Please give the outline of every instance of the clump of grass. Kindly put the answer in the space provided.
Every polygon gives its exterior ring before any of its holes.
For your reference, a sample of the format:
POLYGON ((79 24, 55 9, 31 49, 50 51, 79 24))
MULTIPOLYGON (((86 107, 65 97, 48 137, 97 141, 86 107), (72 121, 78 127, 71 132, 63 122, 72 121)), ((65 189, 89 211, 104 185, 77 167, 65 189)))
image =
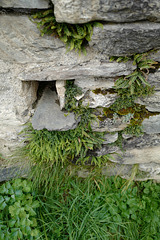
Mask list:
POLYGON ((31 124, 28 124, 28 126, 23 132, 25 135, 25 140, 27 143, 22 149, 21 154, 29 159, 31 165, 32 171, 31 177, 40 189, 42 187, 46 188, 46 192, 51 190, 52 186, 52 175, 54 175, 54 167, 60 164, 62 168, 69 164, 73 164, 77 166, 81 165, 85 166, 87 165, 101 167, 110 159, 110 155, 108 154, 101 156, 97 156, 91 153, 96 149, 100 148, 103 142, 103 133, 93 132, 89 127, 85 128, 84 121, 86 124, 86 118, 84 118, 76 129, 66 131, 62 132, 58 131, 49 131, 45 129, 40 131, 34 130, 31 124))
POLYGON ((160 229, 159 225, 160 217, 160 185, 156 184, 151 181, 137 183, 133 182, 125 188, 125 191, 122 191, 125 184, 128 182, 118 177, 117 178, 113 177, 107 178, 100 176, 99 177, 91 176, 86 179, 80 179, 63 173, 56 177, 51 196, 46 197, 40 196, 41 206, 39 214, 39 224, 42 231, 42 239, 48 239, 52 240, 57 239, 72 240, 70 239, 82 240, 94 239, 105 240, 152 240, 160 238, 160 229))

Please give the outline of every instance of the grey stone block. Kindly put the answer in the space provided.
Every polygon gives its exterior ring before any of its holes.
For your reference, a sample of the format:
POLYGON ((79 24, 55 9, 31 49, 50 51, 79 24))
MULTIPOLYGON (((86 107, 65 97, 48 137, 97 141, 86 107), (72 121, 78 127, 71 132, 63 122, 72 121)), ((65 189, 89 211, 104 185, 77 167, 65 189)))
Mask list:
MULTIPOLYGON (((124 152, 123 152, 119 150, 115 152, 120 154, 119 155, 115 154, 112 156, 114 156, 114 160, 113 161, 118 163, 121 164, 136 164, 155 163, 160 164, 160 134, 144 134, 143 136, 137 137, 133 137, 124 141, 123 146, 124 152)), ((102 154, 106 154, 108 151, 108 147, 107 147, 104 146, 101 151, 102 154)))
POLYGON ((144 132, 146 132, 148 134, 155 134, 160 133, 160 115, 156 115, 154 116, 150 116, 149 119, 144 119, 142 123, 143 128, 144 132))
POLYGON ((145 98, 138 98, 135 102, 142 105, 146 105, 145 106, 148 111, 155 112, 160 112, 160 91, 156 91, 153 95, 145 98))
POLYGON ((96 49, 102 53, 111 56, 122 56, 131 55, 137 53, 142 53, 148 51, 152 49, 160 48, 160 23, 140 22, 138 23, 134 23, 114 24, 105 24, 103 28, 103 30, 99 28, 95 27, 93 35, 91 40, 89 43, 90 46, 96 49))
POLYGON ((49 7, 49 1, 47 0, 1 0, 0 3, 0 7, 7 8, 19 8, 36 9, 45 9, 49 7))
POLYGON ((75 119, 74 113, 68 113, 63 112, 60 110, 60 106, 58 104, 58 97, 55 92, 54 92, 48 88, 46 88, 39 102, 36 110, 31 122, 34 129, 38 130, 47 129, 50 131, 58 130, 59 131, 65 131, 67 130, 76 128, 76 127, 78 123, 75 119))
POLYGON ((54 4, 55 13, 56 19, 59 22, 80 23, 84 23, 90 21, 99 20, 113 22, 133 22, 143 20, 157 21, 158 23, 160 20, 160 4, 159 0, 102 0, 73 0, 75 1, 69 0, 51 0, 54 4))

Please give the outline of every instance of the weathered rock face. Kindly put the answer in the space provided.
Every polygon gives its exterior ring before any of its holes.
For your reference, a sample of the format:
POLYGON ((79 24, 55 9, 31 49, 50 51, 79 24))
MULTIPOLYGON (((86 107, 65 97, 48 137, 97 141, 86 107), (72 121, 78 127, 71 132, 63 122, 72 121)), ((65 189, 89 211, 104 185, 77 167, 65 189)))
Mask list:
POLYGON ((155 112, 160 112, 160 107, 159 103, 160 99, 160 91, 156 91, 154 94, 154 95, 144 98, 140 98, 135 101, 137 103, 142 104, 140 105, 145 105, 148 110, 148 111, 155 112))
POLYGON ((92 123, 92 127, 93 131, 102 132, 111 132, 120 131, 125 129, 129 123, 130 122, 123 122, 122 118, 120 118, 116 119, 116 121, 113 119, 106 118, 106 119, 102 121, 98 121, 98 120, 92 123))
POLYGON ((135 23, 113 24, 105 24, 103 30, 99 28, 95 28, 94 31, 91 42, 88 42, 90 46, 96 49, 104 54, 111 56, 122 56, 131 55, 135 53, 142 53, 148 51, 152 49, 160 48, 160 24, 158 23, 141 22, 139 23, 135 23))
POLYGON ((86 77, 78 79, 75 79, 75 80, 74 84, 81 88, 85 91, 89 90, 102 89, 109 89, 113 87, 114 85, 114 78, 104 78, 90 77, 84 78, 86 77))
POLYGON ((17 74, 21 72, 21 68, 16 65, 12 65, 11 63, 7 63, 0 60, 0 129, 1 127, 0 136, 0 153, 8 154, 14 148, 19 144, 18 139, 18 132, 22 129, 22 125, 27 121, 28 121, 30 116, 31 116, 32 104, 36 101, 37 97, 36 92, 37 94, 38 82, 22 82, 17 79, 17 74))
POLYGON ((157 21, 158 23, 160 20, 160 4, 159 0, 129 0, 74 0, 76 1, 68 0, 51 0, 54 4, 55 8, 54 12, 55 12, 56 19, 58 22, 79 23, 83 23, 91 21, 98 20, 113 22, 131 22, 143 20, 157 21))
POLYGON ((160 133, 160 115, 155 115, 157 116, 152 116, 148 118, 150 119, 144 119, 142 125, 145 133, 146 132, 148 134, 160 133))
POLYGON ((1 0, 0 3, 0 7, 7 8, 25 8, 30 9, 28 8, 33 9, 44 9, 49 7, 49 1, 47 0, 26 0, 28 1, 24 0, 1 0))
MULTIPOLYGON (((116 154, 114 154, 114 160, 112 161, 122 164, 142 164, 154 162, 155 163, 160 164, 160 157, 159 153, 160 149, 160 134, 144 134, 143 136, 130 138, 124 141, 123 145, 123 149, 125 149, 124 153, 119 149, 120 150, 115 149, 116 154)), ((98 152, 99 156, 101 153, 105 154, 112 151, 113 154, 113 152, 112 147, 106 147, 104 146, 101 150, 101 152, 102 153, 98 152)))
POLYGON ((104 95, 102 94, 95 94, 94 92, 90 91, 86 94, 85 93, 85 97, 83 97, 82 105, 87 106, 91 108, 102 107, 110 107, 114 102, 117 97, 117 94, 112 94, 108 93, 104 95))
POLYGON ((154 73, 149 74, 148 80, 149 84, 150 84, 155 87, 155 90, 159 90, 160 92, 160 69, 159 69, 154 73))
POLYGON ((34 115, 32 119, 32 124, 34 128, 34 129, 38 130, 47 129, 50 131, 57 131, 55 130, 63 131, 67 131, 67 130, 76 128, 78 122, 75 120, 74 113, 70 113, 68 114, 64 112, 61 111, 58 102, 58 98, 55 92, 51 90, 48 88, 46 88, 39 102, 36 110, 34 115))

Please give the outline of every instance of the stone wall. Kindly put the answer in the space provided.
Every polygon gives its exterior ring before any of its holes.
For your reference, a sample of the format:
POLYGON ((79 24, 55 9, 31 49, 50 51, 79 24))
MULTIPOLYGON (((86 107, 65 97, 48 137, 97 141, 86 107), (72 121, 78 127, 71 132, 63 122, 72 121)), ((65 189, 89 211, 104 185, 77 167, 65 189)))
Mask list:
MULTIPOLYGON (((91 108, 104 107, 108 107, 117 99, 117 94, 94 94, 92 90, 99 89, 112 89, 116 78, 120 76, 125 76, 133 72, 136 68, 131 61, 118 63, 109 61, 109 57, 114 56, 127 56, 148 51, 155 48, 157 51, 150 54, 150 58, 160 63, 160 4, 159 0, 134 1, 104 0, 77 0, 73 1, 67 0, 52 1, 44 0, 29 1, 17 0, 12 1, 8 0, 0 0, 0 130, 0 152, 5 156, 10 155, 16 147, 20 145, 21 138, 18 134, 21 130, 24 124, 30 120, 36 109, 46 109, 41 114, 35 113, 33 120, 33 126, 35 117, 35 128, 40 129, 47 126, 47 112, 51 113, 50 108, 55 103, 57 96, 53 99, 49 93, 44 92, 40 101, 37 93, 38 87, 42 82, 46 82, 55 84, 59 95, 60 104, 57 115, 54 116, 53 125, 48 127, 49 130, 65 130, 76 127, 77 124, 72 116, 64 123, 62 110, 64 103, 64 86, 66 80, 75 80, 75 84, 83 89, 83 104, 89 104, 91 108), (47 9, 54 4, 55 17, 58 22, 79 23, 83 23, 94 20, 103 21, 103 30, 95 27, 92 38, 87 49, 87 55, 79 54, 73 51, 66 53, 66 49, 63 43, 57 38, 50 36, 41 37, 39 31, 34 23, 29 18, 29 13, 43 9, 47 9), (57 127, 56 123, 57 119, 61 122, 57 127), (70 122, 69 126, 66 122, 70 122), (43 98, 46 102, 42 101, 43 98)), ((123 135, 125 139, 123 144, 126 151, 123 154, 118 147, 111 147, 108 143, 115 142, 118 136, 118 132, 125 128, 128 123, 119 122, 119 124, 115 124, 109 119, 106 120, 105 126, 92 126, 95 131, 107 131, 105 145, 98 154, 103 154, 113 152, 121 153, 121 158, 116 153, 113 161, 129 170, 133 164, 139 164, 139 169, 147 173, 147 178, 160 179, 160 72, 158 68, 149 74, 148 81, 152 86, 155 86, 155 95, 145 98, 138 98, 137 103, 145 105, 148 110, 158 114, 143 121, 144 134, 139 137, 123 135)))

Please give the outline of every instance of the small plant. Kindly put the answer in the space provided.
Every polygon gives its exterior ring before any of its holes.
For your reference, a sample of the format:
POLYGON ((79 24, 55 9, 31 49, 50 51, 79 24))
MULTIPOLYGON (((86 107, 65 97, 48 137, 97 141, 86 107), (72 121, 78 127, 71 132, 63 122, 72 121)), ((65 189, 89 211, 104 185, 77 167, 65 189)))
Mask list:
POLYGON ((36 213, 35 209, 39 207, 39 203, 36 199, 35 201, 31 190, 31 183, 26 180, 17 179, 12 181, 4 183, 0 187, 0 240, 8 240, 12 239, 15 240, 24 239, 28 240, 37 239, 39 232, 37 228, 36 213))
POLYGON ((156 62, 147 58, 148 55, 151 51, 144 53, 140 54, 136 54, 128 57, 127 56, 123 57, 111 57, 109 61, 125 62, 129 61, 129 60, 133 62, 133 65, 136 65, 136 70, 132 73, 126 76, 122 76, 115 81, 115 86, 113 87, 115 91, 119 97, 115 101, 110 107, 109 109, 114 112, 117 116, 121 115, 126 117, 128 114, 132 114, 132 117, 130 119, 130 123, 123 131, 124 133, 129 134, 136 136, 143 134, 143 130, 141 124, 145 118, 150 118, 148 117, 157 114, 155 113, 151 113, 143 106, 135 103, 135 100, 139 97, 148 97, 154 93, 154 87, 150 86, 150 85, 147 81, 148 74, 151 69, 155 69, 158 62, 156 62))
POLYGON ((82 89, 74 84, 74 81, 68 80, 67 82, 66 80, 66 85, 65 100, 65 109, 68 111, 72 111, 76 110, 76 109, 78 106, 78 102, 75 97, 78 95, 81 95, 82 93, 82 89))
POLYGON ((83 24, 74 24, 76 25, 65 23, 58 23, 55 18, 54 13, 52 9, 43 12, 39 12, 32 16, 32 19, 37 19, 40 21, 35 21, 33 22, 37 23, 37 27, 40 29, 41 35, 42 36, 45 34, 51 35, 57 37, 63 42, 66 44, 66 48, 71 51, 71 50, 75 49, 75 51, 79 51, 80 54, 82 50, 86 55, 86 50, 85 48, 86 44, 90 41, 93 33, 93 28, 94 26, 103 28, 103 24, 102 24, 98 22, 91 22, 83 24))
POLYGON ((147 76, 149 72, 149 69, 154 69, 156 64, 158 64, 159 63, 149 59, 147 59, 147 54, 148 56, 149 52, 146 53, 140 54, 136 54, 132 56, 128 57, 112 57, 111 56, 110 61, 116 60, 118 62, 124 61, 125 62, 129 60, 131 60, 133 61, 133 65, 135 65, 137 66, 136 70, 132 73, 128 75, 123 77, 123 76, 116 80, 114 88, 117 89, 129 89, 132 96, 134 94, 138 88, 142 88, 140 89, 143 90, 143 87, 149 86, 147 87, 151 88, 150 84, 147 81, 147 76))

